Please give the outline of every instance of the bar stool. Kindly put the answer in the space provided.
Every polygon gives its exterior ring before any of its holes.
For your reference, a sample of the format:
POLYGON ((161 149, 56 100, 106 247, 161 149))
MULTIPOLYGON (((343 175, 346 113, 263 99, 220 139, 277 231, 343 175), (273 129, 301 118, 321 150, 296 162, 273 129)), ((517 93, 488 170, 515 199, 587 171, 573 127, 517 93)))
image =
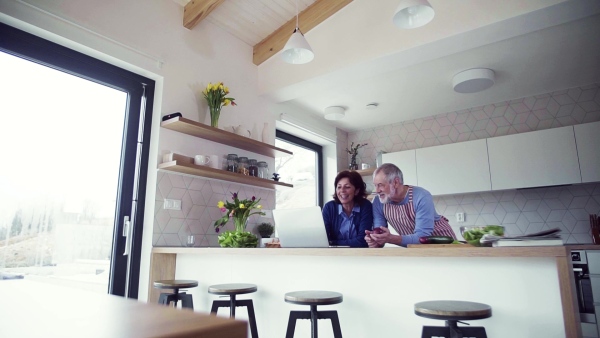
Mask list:
POLYGON ((174 303, 174 307, 177 307, 178 300, 181 300, 182 304, 182 308, 186 308, 193 309, 193 302, 192 295, 184 292, 179 292, 180 289, 189 288, 198 286, 198 281, 194 280, 159 280, 153 282, 154 287, 160 289, 174 289, 173 293, 160 293, 158 304, 168 305, 172 302, 174 303))
POLYGON ((334 338, 342 338, 341 328, 337 311, 333 310, 329 311, 317 311, 317 305, 331 305, 343 302, 343 296, 341 293, 329 291, 297 291, 291 292, 285 294, 285 301, 289 303, 303 305, 310 305, 310 311, 290 311, 287 330, 286 334, 286 338, 293 338, 297 319, 309 319, 311 322, 311 338, 318 338, 318 327, 317 323, 318 319, 331 319, 334 338))
POLYGON ((209 286, 208 291, 209 293, 219 295, 226 295, 230 297, 229 301, 221 300, 214 300, 212 304, 211 313, 217 314, 219 307, 230 307, 230 318, 235 318, 235 307, 247 307, 248 312, 251 335, 254 338, 258 338, 257 328, 253 303, 251 299, 243 300, 236 300, 236 295, 252 293, 257 291, 257 287, 255 284, 239 283, 233 283, 231 284, 221 284, 209 286))
MULTIPOLYGON (((439 337, 456 338, 462 338, 463 336, 477 338, 488 338, 484 327, 458 327, 457 324, 460 320, 475 320, 488 318, 492 316, 492 310, 490 306, 486 304, 472 302, 448 300, 431 301, 419 302, 414 305, 414 313, 419 316, 427 318, 445 320, 445 327, 429 326, 423 326, 422 334, 421 338, 439 337)), ((469 325, 469 324, 461 322, 460 323, 469 325)))

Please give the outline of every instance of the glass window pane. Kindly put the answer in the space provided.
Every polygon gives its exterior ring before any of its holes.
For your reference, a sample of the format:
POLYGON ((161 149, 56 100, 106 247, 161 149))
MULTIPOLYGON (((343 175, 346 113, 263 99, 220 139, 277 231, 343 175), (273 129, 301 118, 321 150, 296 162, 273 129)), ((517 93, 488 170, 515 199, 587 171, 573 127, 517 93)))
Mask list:
POLYGON ((276 208, 281 209, 298 208, 318 205, 317 195, 318 191, 317 186, 317 152, 304 148, 278 138, 275 143, 276 147, 292 151, 295 156, 289 157, 275 158, 275 172, 279 173, 282 182, 287 182, 294 185, 294 189, 283 189, 277 190, 276 197, 276 208))

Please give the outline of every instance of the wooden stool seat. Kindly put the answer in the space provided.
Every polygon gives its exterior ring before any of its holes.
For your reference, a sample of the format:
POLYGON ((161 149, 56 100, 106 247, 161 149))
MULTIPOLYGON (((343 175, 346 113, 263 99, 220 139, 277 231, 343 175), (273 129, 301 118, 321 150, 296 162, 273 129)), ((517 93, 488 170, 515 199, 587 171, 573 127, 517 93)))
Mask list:
POLYGON ((250 328, 252 338, 258 338, 258 334, 253 303, 251 299, 241 300, 236 300, 236 295, 252 293, 257 291, 257 287, 255 284, 243 283, 231 283, 227 284, 222 284, 212 285, 208 287, 208 292, 212 294, 229 296, 230 300, 214 300, 211 309, 211 313, 217 314, 219 307, 230 307, 230 318, 235 318, 235 313, 236 307, 246 307, 248 312, 250 328))
POLYGON ((174 304, 174 307, 177 307, 178 300, 182 302, 182 308, 186 308, 193 309, 193 301, 192 296, 193 295, 178 291, 181 289, 190 288, 198 286, 198 281, 194 280, 159 280, 153 282, 153 287, 160 289, 172 289, 174 293, 161 293, 159 297, 159 304, 167 305, 174 304))
POLYGON ((317 311, 317 305, 329 305, 341 303, 343 300, 343 295, 337 292, 327 291, 309 290, 311 291, 298 291, 286 293, 284 298, 286 302, 294 304, 310 306, 310 311, 290 311, 288 326, 286 333, 286 338, 293 338, 295 330, 296 323, 298 319, 309 319, 311 322, 311 338, 318 338, 318 319, 331 319, 334 338, 342 338, 341 328, 337 311, 317 311))
POLYGON ((231 295, 252 293, 257 291, 257 287, 255 284, 239 283, 232 283, 230 284, 224 284, 212 285, 208 287, 208 292, 212 294, 223 295, 231 295))
POLYGON ((432 319, 446 320, 446 324, 444 327, 428 326, 423 326, 422 334, 422 338, 438 337, 457 338, 467 337, 482 338, 488 338, 484 327, 458 327, 457 322, 461 320, 475 320, 488 318, 492 316, 492 310, 490 306, 486 304, 473 302, 449 300, 436 300, 416 303, 414 306, 414 313, 419 316, 432 319))

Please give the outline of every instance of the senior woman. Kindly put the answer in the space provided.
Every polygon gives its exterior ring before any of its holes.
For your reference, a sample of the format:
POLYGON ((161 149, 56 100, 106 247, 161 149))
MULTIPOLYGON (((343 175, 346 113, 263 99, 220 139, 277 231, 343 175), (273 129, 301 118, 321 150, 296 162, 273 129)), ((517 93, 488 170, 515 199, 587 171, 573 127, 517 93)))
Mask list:
POLYGON ((368 247, 365 237, 365 230, 372 230, 373 222, 373 210, 371 202, 366 199, 366 186, 360 174, 353 171, 342 171, 335 177, 335 193, 333 196, 334 200, 326 203, 322 211, 324 221, 330 245, 357 247, 368 247))

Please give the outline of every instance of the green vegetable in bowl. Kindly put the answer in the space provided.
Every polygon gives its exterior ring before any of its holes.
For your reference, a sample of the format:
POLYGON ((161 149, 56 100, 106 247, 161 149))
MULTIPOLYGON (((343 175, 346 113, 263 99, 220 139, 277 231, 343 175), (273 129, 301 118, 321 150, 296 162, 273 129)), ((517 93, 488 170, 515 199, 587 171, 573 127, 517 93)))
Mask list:
POLYGON ((496 236, 504 236, 504 227, 496 225, 487 225, 489 226, 477 227, 473 228, 469 230, 465 230, 462 234, 464 239, 470 244, 476 246, 482 246, 480 239, 484 236, 482 235, 488 234, 496 236))

